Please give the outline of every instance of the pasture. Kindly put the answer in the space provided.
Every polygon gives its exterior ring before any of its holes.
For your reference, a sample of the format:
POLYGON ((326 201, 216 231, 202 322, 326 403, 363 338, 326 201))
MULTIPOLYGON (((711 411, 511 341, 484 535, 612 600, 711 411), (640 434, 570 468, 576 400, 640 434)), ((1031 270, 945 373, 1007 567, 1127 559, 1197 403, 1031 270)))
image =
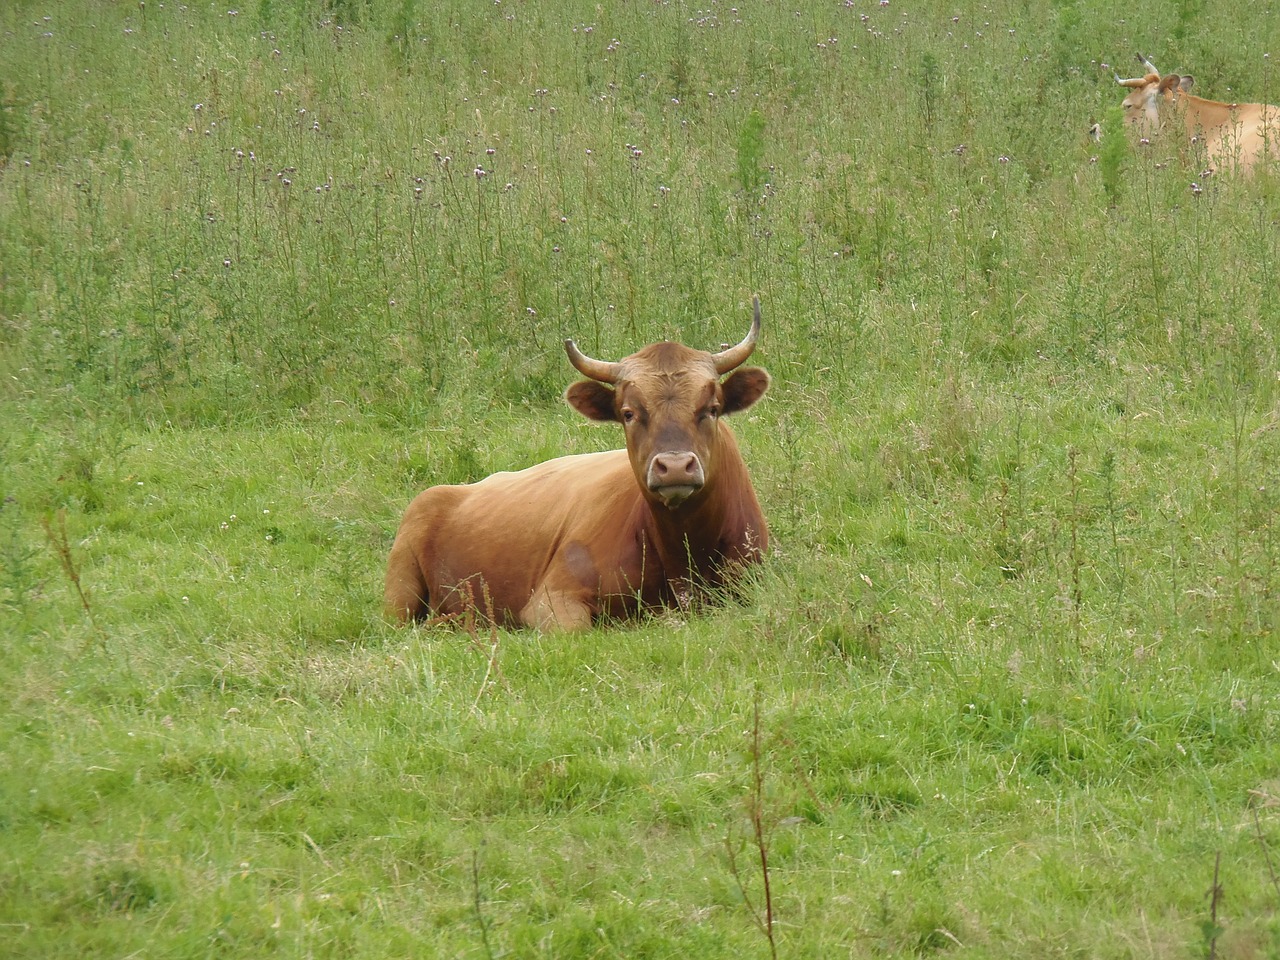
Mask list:
POLYGON ((982 5, 870 0, 627 0, 6 1, 0 11, 0 956, 23 957, 654 957, 1259 958, 1280 955, 1280 287, 1280 179, 1201 177, 1202 159, 1180 143, 1127 141, 1117 111, 1138 50, 1214 99, 1280 103, 1280 19, 1257 4, 994 0, 982 5), (381 617, 382 570, 401 511, 421 488, 622 444, 617 425, 586 422, 560 399, 575 375, 561 341, 613 359, 663 337, 711 350, 744 334, 757 293, 765 327, 755 356, 774 384, 756 408, 731 419, 772 529, 772 553, 732 600, 565 636, 464 624, 396 629, 381 617))

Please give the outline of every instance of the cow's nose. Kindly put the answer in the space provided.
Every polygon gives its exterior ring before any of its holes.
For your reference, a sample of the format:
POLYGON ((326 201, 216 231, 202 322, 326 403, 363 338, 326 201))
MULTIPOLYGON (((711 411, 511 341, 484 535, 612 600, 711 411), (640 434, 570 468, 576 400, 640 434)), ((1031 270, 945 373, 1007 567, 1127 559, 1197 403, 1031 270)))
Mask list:
POLYGON ((655 455, 651 461, 648 473, 648 485, 650 490, 660 496, 670 505, 678 504, 699 490, 705 483, 703 468, 698 456, 691 452, 668 452, 655 455))
POLYGON ((702 468, 698 457, 690 452, 658 454, 654 457, 651 470, 651 479, 656 480, 658 485, 690 485, 701 486, 703 482, 702 468))

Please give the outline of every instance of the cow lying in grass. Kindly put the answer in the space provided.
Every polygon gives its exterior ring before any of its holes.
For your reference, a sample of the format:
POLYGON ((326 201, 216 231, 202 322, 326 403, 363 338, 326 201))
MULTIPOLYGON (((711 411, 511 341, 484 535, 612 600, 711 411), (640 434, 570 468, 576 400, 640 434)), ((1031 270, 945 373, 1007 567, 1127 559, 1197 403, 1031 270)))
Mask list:
POLYGON ((734 436, 723 417, 750 407, 765 393, 771 380, 763 369, 741 366, 754 349, 760 329, 758 300, 749 333, 740 343, 713 354, 670 342, 655 343, 615 363, 584 356, 571 339, 564 344, 572 363, 587 379, 568 388, 566 402, 590 419, 621 423, 627 449, 557 458, 518 472, 495 474, 473 485, 431 487, 413 499, 404 516, 388 560, 384 596, 387 615, 402 622, 434 616, 478 613, 496 621, 543 628, 581 629, 602 617, 619 617, 683 600, 691 589, 720 584, 735 567, 760 559, 768 544, 768 529, 734 436))
POLYGON ((1148 71, 1143 77, 1115 80, 1129 90, 1122 103, 1126 123, 1134 125, 1142 136, 1149 137, 1166 128, 1184 130, 1189 142, 1204 150, 1211 170, 1235 170, 1248 175, 1279 149, 1275 139, 1280 135, 1280 108, 1261 103, 1226 103, 1204 99, 1188 93, 1194 81, 1192 77, 1175 74, 1161 75, 1152 63, 1139 53, 1138 59, 1148 71))

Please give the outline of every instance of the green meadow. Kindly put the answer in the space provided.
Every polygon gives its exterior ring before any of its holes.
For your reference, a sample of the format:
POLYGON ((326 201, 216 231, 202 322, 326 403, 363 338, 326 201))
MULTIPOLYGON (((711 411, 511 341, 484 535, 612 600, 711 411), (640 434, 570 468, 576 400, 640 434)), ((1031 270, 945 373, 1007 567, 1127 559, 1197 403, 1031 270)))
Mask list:
POLYGON ((144 0, 8 0, 0 5, 0 956, 19 958, 486 958, 1277 958, 1280 948, 1280 174, 1208 175, 1188 144, 1126 137, 1114 75, 1139 75, 1138 51, 1216 100, 1280 102, 1280 17, 1261 3, 992 0, 986 4, 868 0, 144 0), (401 511, 419 490, 622 443, 618 427, 584 420, 560 399, 575 378, 561 341, 611 359, 665 337, 706 349, 742 339, 758 293, 771 392, 733 423, 772 529, 773 550, 732 599, 568 635, 461 624, 396 628, 381 617, 382 570, 401 511))

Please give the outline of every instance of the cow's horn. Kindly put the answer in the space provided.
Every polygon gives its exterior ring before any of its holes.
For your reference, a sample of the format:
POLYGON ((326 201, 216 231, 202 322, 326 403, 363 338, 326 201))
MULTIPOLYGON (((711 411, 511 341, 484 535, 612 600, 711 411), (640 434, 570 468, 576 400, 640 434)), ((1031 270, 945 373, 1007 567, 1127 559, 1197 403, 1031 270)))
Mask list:
POLYGON ((713 355, 713 359, 717 373, 722 375, 734 369, 743 363, 754 350, 761 329, 761 317, 758 297, 753 297, 753 319, 751 327, 746 337, 737 345, 723 350, 713 355))
POLYGON ((566 339, 564 343, 566 351, 574 367, 585 376, 596 381, 609 384, 616 384, 620 370, 620 363, 597 360, 586 355, 580 350, 572 339, 566 339))
POLYGON ((1143 55, 1141 53, 1137 53, 1137 58, 1140 63, 1151 72, 1154 73, 1159 74, 1159 70, 1143 55))

